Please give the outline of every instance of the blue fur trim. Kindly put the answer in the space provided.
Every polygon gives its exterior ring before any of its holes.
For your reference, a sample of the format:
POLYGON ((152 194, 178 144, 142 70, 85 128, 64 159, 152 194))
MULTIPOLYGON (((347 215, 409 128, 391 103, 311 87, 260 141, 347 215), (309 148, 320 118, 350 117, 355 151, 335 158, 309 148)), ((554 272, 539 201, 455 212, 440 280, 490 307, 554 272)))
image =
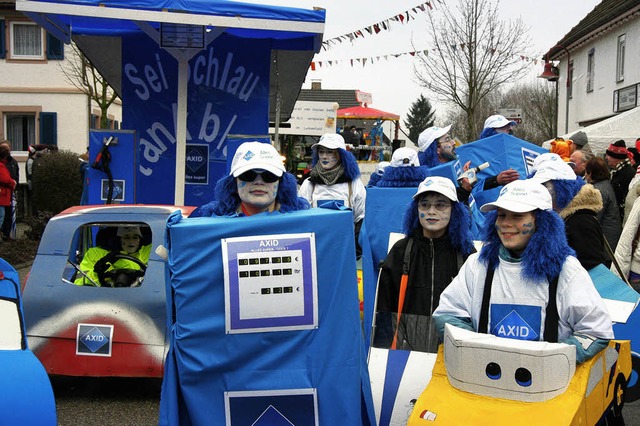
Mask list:
POLYGON ((496 130, 496 129, 489 127, 483 129, 479 137, 479 139, 487 138, 488 137, 498 134, 498 133, 496 130))
MULTIPOLYGON (((564 223, 557 213, 550 211, 537 210, 535 214, 535 224, 536 230, 521 257, 523 278, 535 281, 542 281, 559 276, 566 258, 571 255, 575 257, 575 251, 569 247, 566 237, 564 223)), ((491 211, 486 216, 485 227, 483 231, 483 240, 485 244, 480 251, 480 258, 489 268, 495 268, 498 263, 501 244, 495 225, 497 217, 497 211, 491 211)))
POLYGON ((371 174, 369 182, 368 181, 367 187, 372 187, 376 186, 377 182, 381 179, 381 175, 378 174, 374 172, 374 173, 371 174))
MULTIPOLYGON (((234 177, 229 175, 219 180, 215 187, 216 200, 197 208, 190 216, 191 217, 229 216, 235 214, 241 201, 237 191, 237 185, 234 177)), ((307 200, 297 195, 297 184, 295 176, 289 173, 284 173, 279 184, 276 200, 280 205, 279 211, 284 213, 299 210, 309 209, 310 206, 307 200)))
MULTIPOLYGON (((473 238, 471 232, 471 217, 469 209, 464 203, 458 202, 452 202, 452 208, 451 217, 448 228, 449 236, 453 247, 459 252, 466 256, 473 252, 474 248, 473 243, 473 238)), ((408 235, 413 231, 422 227, 419 222, 418 209, 418 202, 415 198, 410 204, 405 212, 403 219, 403 234, 408 235)))
MULTIPOLYGON (((344 173, 343 174, 348 180, 352 181, 360 176, 360 170, 356 159, 354 155, 350 152, 343 149, 338 149, 340 157, 341 163, 344 169, 344 173)), ((315 167, 318 161, 318 157, 317 148, 312 150, 312 167, 315 167)))
POLYGON ((429 168, 427 166, 409 167, 394 167, 388 166, 379 181, 378 181, 376 186, 381 187, 418 187, 422 181, 431 175, 429 168))
POLYGON ((559 211, 565 208, 579 192, 581 188, 585 185, 585 181, 581 179, 577 179, 573 180, 553 180, 552 182, 554 186, 555 193, 555 197, 556 210, 559 211))
POLYGON ((419 151, 418 156, 419 162, 421 166, 435 167, 441 164, 438 157, 437 152, 437 144, 435 141, 424 151, 419 151))

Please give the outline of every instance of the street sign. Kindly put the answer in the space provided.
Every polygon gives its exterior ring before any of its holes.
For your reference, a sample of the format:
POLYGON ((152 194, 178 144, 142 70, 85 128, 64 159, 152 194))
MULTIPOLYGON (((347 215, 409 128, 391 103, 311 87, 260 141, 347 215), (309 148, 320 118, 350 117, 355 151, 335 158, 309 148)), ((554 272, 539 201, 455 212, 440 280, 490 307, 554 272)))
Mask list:
POLYGON ((503 109, 498 109, 497 112, 498 114, 502 115, 506 118, 511 121, 515 121, 517 124, 521 124, 523 120, 523 114, 522 109, 518 108, 507 108, 503 109))

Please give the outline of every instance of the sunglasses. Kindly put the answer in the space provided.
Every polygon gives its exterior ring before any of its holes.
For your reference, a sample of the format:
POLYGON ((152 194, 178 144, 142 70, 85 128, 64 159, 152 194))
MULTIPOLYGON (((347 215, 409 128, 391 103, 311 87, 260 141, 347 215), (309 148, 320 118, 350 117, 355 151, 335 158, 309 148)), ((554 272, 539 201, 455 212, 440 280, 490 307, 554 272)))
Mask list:
POLYGON ((249 170, 236 177, 240 180, 246 182, 252 182, 256 179, 258 175, 261 175, 262 179, 265 183, 273 183, 279 180, 281 178, 270 172, 266 171, 257 172, 253 170, 249 170))

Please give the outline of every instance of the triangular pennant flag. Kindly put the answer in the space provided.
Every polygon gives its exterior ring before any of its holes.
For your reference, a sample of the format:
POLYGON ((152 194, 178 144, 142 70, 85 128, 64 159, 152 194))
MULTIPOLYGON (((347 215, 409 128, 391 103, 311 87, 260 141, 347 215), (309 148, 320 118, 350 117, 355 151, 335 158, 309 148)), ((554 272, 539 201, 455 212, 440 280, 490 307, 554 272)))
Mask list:
POLYGON ((363 58, 362 61, 363 68, 364 67, 366 63, 368 58, 363 58))
POLYGON ((365 29, 369 34, 370 36, 372 33, 372 28, 370 27, 366 27, 365 29))
POLYGON ((386 30, 388 29, 387 22, 387 21, 383 21, 382 24, 382 25, 385 31, 386 30))
POLYGON ((379 25, 380 24, 374 24, 373 27, 373 29, 377 35, 380 31, 381 31, 379 25))
POLYGON ((411 56, 415 56, 416 52, 414 50, 413 52, 409 52, 409 53, 411 56))
POLYGON ((354 64, 353 63, 354 60, 352 58, 350 61, 351 66, 353 67, 354 64))
POLYGON ((315 62, 311 62, 311 70, 314 71, 316 70, 316 66, 315 62))
POLYGON ((401 22, 404 22, 404 18, 405 19, 403 14, 399 14, 401 15, 398 15, 398 17, 401 22))
POLYGON ((432 6, 431 2, 427 1, 425 4, 429 7, 430 10, 433 10, 433 6, 432 6))

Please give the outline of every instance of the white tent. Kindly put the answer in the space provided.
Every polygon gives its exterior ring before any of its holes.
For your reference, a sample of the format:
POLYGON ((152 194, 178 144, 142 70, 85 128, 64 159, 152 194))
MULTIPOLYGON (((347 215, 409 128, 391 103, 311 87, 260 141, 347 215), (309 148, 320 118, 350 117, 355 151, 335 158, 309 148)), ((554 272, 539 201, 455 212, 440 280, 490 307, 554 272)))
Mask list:
MULTIPOLYGON (((595 155, 599 155, 604 154, 608 146, 613 142, 620 139, 624 140, 628 147, 633 147, 636 139, 640 137, 640 106, 624 112, 589 126, 575 130, 560 137, 568 139, 578 131, 582 131, 587 134, 589 146, 595 155)), ((551 140, 543 143, 543 147, 550 149, 551 140)))

